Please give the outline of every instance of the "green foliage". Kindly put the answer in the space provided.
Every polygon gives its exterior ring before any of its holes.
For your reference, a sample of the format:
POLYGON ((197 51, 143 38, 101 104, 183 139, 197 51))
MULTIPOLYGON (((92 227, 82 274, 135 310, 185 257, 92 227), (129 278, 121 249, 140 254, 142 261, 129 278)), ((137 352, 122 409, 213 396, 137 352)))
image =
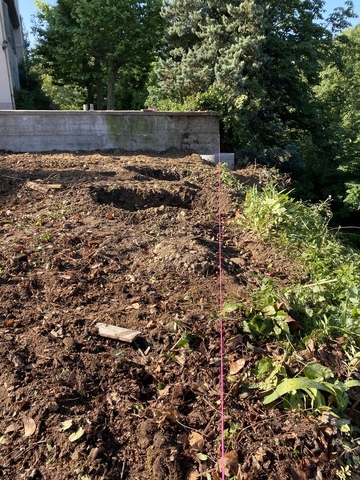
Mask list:
POLYGON ((149 89, 148 105, 162 108, 167 105, 177 105, 177 109, 205 110, 214 109, 220 113, 222 122, 223 143, 235 145, 234 136, 238 141, 249 142, 250 134, 245 119, 245 111, 250 117, 257 114, 256 98, 252 94, 257 90, 261 90, 255 77, 261 64, 261 56, 260 45, 263 40, 262 25, 262 10, 254 0, 245 0, 241 3, 218 0, 210 3, 185 0, 181 2, 172 2, 164 1, 163 15, 168 25, 163 54, 155 67, 149 89))
POLYGON ((43 71, 41 64, 39 62, 37 65, 32 67, 32 71, 36 73, 41 81, 42 89, 51 100, 53 107, 60 110, 81 110, 86 100, 86 89, 71 85, 60 85, 56 84, 51 76, 43 71))
MULTIPOLYGON (((328 231, 328 223, 331 219, 330 200, 314 205, 295 200, 291 195, 290 191, 278 191, 276 184, 271 181, 260 189, 255 185, 251 188, 247 190, 244 206, 244 215, 247 227, 254 231, 259 236, 264 239, 272 237, 276 235, 279 241, 283 240, 287 246, 293 245, 295 249, 299 242, 314 244, 315 248, 319 248, 323 242, 324 238, 328 231), (292 245, 292 241, 297 242, 292 245)), ((266 172, 269 177, 271 172, 266 172)))
POLYGON ((357 27, 347 30, 337 37, 334 46, 336 53, 336 62, 332 59, 327 61, 321 74, 321 82, 315 89, 316 95, 323 103, 329 117, 334 125, 331 133, 333 143, 337 153, 335 182, 338 186, 335 192, 335 198, 342 208, 339 213, 343 216, 353 212, 360 212, 360 166, 359 162, 360 152, 360 85, 358 81, 360 73, 360 61, 358 53, 360 46, 360 24, 357 27))
POLYGON ((118 78, 126 83, 128 77, 143 85, 155 53, 162 31, 162 22, 159 15, 160 7, 160 0, 153 0, 143 3, 132 0, 81 0, 74 2, 67 0, 60 0, 53 6, 37 0, 37 22, 34 29, 37 37, 36 55, 44 65, 47 71, 60 85, 71 84, 87 89, 88 103, 94 103, 94 90, 96 90, 97 108, 103 109, 103 84, 107 83, 107 99, 108 109, 115 109, 115 89, 118 78))
MULTIPOLYGON (((307 400, 310 399, 312 409, 320 409, 328 405, 322 393, 322 390, 333 396, 337 406, 337 412, 342 413, 346 408, 349 401, 348 396, 346 392, 353 387, 360 386, 360 381, 336 382, 333 383, 321 377, 318 381, 305 377, 286 378, 279 383, 273 392, 264 398, 264 403, 269 404, 273 403, 281 397, 285 397, 284 403, 288 403, 293 409, 299 408, 300 405, 303 409, 307 407, 307 400), (306 395, 304 398, 302 391, 306 395)), ((318 364, 318 369, 325 368, 318 364)))
MULTIPOLYGON (((264 279, 261 286, 253 295, 251 308, 246 311, 242 321, 243 331, 256 341, 271 338, 281 342, 285 351, 282 360, 265 357, 258 361, 253 372, 257 381, 249 386, 268 392, 264 399, 266 405, 280 401, 284 407, 295 409, 314 409, 333 408, 341 414, 349 404, 348 390, 360 386, 360 382, 351 379, 359 364, 360 352, 360 253, 342 244, 337 235, 328 229, 328 223, 331 217, 328 201, 314 205, 294 200, 287 191, 277 189, 276 184, 270 181, 261 188, 257 187, 248 188, 243 205, 244 216, 235 221, 251 232, 259 241, 263 241, 285 254, 301 274, 297 283, 286 287, 277 285, 273 278, 264 279), (308 363, 302 361, 298 351, 311 342, 320 346, 339 341, 347 362, 347 376, 341 378, 332 365, 325 366, 314 360, 308 363), (299 367, 299 361, 304 363, 299 367)), ((235 304, 228 304, 226 313, 236 312, 235 304)))
MULTIPOLYGON (((333 329, 346 329, 348 335, 353 335, 352 340, 359 343, 360 323, 356 320, 359 313, 359 297, 358 280, 360 276, 360 254, 342 244, 336 235, 327 228, 331 215, 328 201, 314 205, 296 201, 290 196, 290 192, 278 191, 273 183, 268 183, 260 192, 256 186, 248 190, 245 198, 243 224, 260 238, 271 243, 284 251, 297 262, 304 266, 310 281, 306 284, 295 285, 288 293, 299 310, 304 309, 303 313, 310 330, 326 326, 326 334, 333 329)), ((274 305, 276 296, 273 285, 265 282, 258 295, 267 299, 264 307, 274 305)), ((279 313, 276 309, 270 316, 274 323, 279 313)))
POLYGON ((25 60, 19 64, 20 88, 14 91, 15 105, 18 110, 48 110, 54 108, 51 98, 42 87, 41 77, 31 68, 31 61, 26 54, 25 60))
POLYGON ((323 17, 324 2, 319 0, 276 2, 266 2, 262 0, 224 1, 216 0, 212 2, 186 0, 175 2, 164 0, 162 13, 167 23, 167 31, 162 53, 154 69, 150 83, 147 103, 149 107, 200 110, 210 109, 218 111, 221 119, 222 147, 233 149, 242 161, 256 161, 271 165, 280 165, 285 169, 298 172, 305 168, 308 159, 303 154, 309 152, 313 154, 308 163, 315 166, 318 173, 329 160, 324 156, 330 152, 324 129, 326 118, 319 110, 320 104, 313 91, 313 86, 318 83, 323 61, 330 54, 334 34, 347 26, 346 18, 353 15, 353 3, 348 1, 346 8, 340 8, 325 21, 323 17))

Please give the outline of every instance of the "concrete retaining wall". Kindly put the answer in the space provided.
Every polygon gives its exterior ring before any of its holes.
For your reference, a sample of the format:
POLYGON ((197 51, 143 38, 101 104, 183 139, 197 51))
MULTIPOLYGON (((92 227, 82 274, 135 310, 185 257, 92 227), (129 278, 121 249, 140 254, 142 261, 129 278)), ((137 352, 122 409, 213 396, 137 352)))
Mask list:
POLYGON ((0 111, 0 149, 16 152, 41 152, 57 150, 68 151, 86 150, 87 151, 118 148, 129 151, 142 150, 148 150, 160 152, 172 147, 182 150, 190 150, 195 153, 212 154, 218 151, 219 127, 218 115, 214 112, 179 112, 125 111, 0 111))

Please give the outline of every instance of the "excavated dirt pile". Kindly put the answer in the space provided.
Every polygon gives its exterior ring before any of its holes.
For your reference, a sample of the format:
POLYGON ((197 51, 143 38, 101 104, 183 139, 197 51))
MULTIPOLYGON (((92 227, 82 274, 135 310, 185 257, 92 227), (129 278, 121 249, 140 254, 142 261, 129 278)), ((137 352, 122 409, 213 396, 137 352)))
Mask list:
MULTIPOLYGON (((0 478, 15 480, 120 479, 144 480, 217 479, 220 454, 219 347, 218 167, 202 161, 199 156, 167 151, 164 155, 112 151, 87 153, 14 154, 3 151, 0 156, 0 351, 1 373, 0 400, 0 478), (133 341, 128 342, 99 335, 99 322, 136 331, 133 341)), ((255 362, 275 346, 264 344, 258 347, 243 333, 241 311, 226 318, 224 329, 226 462, 227 479, 335 479, 337 451, 334 433, 300 413, 291 413, 265 407, 256 390, 243 391, 244 378, 250 378, 255 362)), ((266 274, 284 283, 291 281, 291 265, 280 254, 256 242, 251 234, 243 232, 233 220, 242 213, 230 188, 223 184, 221 199, 223 234, 223 302, 247 302, 266 274)), ((254 168, 234 172, 244 182, 258 182, 261 171, 254 168)))

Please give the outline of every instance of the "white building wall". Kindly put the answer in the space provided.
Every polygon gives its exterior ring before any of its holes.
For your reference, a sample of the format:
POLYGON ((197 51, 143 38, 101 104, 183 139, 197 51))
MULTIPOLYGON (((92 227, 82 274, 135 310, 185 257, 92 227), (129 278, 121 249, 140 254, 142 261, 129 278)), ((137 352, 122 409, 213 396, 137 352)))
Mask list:
MULTIPOLYGON (((8 1, 0 0, 0 110, 10 110, 15 109, 14 94, 13 95, 14 88, 20 88, 18 65, 24 54, 23 39, 21 24, 21 20, 19 14, 19 7, 18 0, 12 0, 11 3, 15 9, 15 16, 17 20, 15 27, 9 16, 8 1)), ((14 9, 12 15, 14 21, 14 9)))

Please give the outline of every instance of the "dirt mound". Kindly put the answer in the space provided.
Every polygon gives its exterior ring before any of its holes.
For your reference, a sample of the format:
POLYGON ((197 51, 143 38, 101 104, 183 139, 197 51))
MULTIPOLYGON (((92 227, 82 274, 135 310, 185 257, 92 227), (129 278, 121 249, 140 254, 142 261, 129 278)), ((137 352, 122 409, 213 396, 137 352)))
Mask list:
MULTIPOLYGON (((196 478, 216 479, 220 445, 219 382, 218 174, 217 168, 205 162, 197 155, 159 156, 118 152, 19 154, 3 153, 0 162, 0 352, 2 385, 0 391, 0 477, 8 479, 84 480, 107 479, 192 480, 196 478), (142 332, 131 344, 99 335, 97 323, 105 323, 142 332)), ((229 475, 241 479, 286 479, 335 478, 334 456, 331 438, 314 423, 299 414, 289 414, 265 408, 256 393, 245 393, 241 391, 243 374, 249 374, 260 354, 249 344, 241 328, 241 318, 234 316, 225 323, 225 367, 227 375, 230 364, 243 358, 243 366, 237 381, 226 381, 225 387, 227 468, 229 475)), ((286 259, 256 243, 230 223, 237 213, 231 192, 224 186, 222 194, 224 301, 246 301, 272 263, 272 275, 287 281, 286 259)), ((243 180, 256 181, 257 171, 236 172, 243 180)))

